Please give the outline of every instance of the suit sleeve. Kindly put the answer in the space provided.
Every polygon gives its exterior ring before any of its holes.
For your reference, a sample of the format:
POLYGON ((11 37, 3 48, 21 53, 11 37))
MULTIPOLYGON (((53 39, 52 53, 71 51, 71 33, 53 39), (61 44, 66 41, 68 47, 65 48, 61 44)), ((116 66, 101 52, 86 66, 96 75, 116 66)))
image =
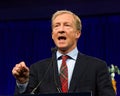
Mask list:
POLYGON ((97 70, 97 82, 98 96, 115 96, 115 92, 113 88, 111 78, 109 73, 108 70, 107 64, 105 62, 101 62, 99 65, 98 69, 97 70))

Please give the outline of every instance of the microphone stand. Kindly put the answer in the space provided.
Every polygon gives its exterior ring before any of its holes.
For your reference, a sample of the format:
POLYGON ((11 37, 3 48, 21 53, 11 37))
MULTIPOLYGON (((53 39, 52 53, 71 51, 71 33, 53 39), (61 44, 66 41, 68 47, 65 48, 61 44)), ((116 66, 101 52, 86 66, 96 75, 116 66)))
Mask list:
POLYGON ((35 94, 35 92, 41 84, 45 78, 45 77, 47 74, 50 68, 51 63, 48 67, 47 71, 45 73, 44 77, 42 79, 37 85, 31 92, 30 94, 35 94))
POLYGON ((52 59, 50 65, 48 67, 47 71, 45 73, 44 77, 42 79, 37 85, 30 93, 31 94, 35 94, 35 92, 41 84, 45 78, 45 77, 47 74, 49 70, 51 65, 53 65, 54 75, 54 78, 55 84, 59 93, 62 92, 60 88, 59 88, 55 78, 55 66, 53 64, 54 62, 54 58, 53 60, 54 55, 57 50, 57 47, 53 48, 51 48, 52 54, 52 59))
POLYGON ((55 66, 54 62, 55 54, 57 50, 57 47, 53 48, 52 49, 52 62, 54 75, 54 80, 56 87, 56 88, 58 92, 59 93, 63 92, 62 91, 59 85, 58 86, 55 76, 56 78, 55 71, 55 66))

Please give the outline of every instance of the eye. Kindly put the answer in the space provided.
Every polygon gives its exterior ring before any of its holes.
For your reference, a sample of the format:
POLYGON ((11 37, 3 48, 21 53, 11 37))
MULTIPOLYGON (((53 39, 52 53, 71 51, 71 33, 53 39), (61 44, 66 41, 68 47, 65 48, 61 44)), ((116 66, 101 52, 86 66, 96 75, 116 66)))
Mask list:
POLYGON ((56 24, 52 26, 55 27, 53 28, 59 27, 60 24, 56 24))
POLYGON ((71 25, 67 23, 64 25, 68 27, 71 25))
POLYGON ((66 24, 66 26, 71 26, 67 24, 66 24))
POLYGON ((60 25, 56 25, 53 27, 58 27, 60 25))

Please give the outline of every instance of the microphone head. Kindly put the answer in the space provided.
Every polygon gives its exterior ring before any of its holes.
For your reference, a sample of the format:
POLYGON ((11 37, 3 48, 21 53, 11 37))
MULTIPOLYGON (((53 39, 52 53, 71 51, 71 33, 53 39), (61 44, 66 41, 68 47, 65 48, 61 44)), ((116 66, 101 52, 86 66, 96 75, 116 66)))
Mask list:
POLYGON ((53 53, 57 51, 57 47, 53 47, 55 48, 51 48, 51 52, 53 53))

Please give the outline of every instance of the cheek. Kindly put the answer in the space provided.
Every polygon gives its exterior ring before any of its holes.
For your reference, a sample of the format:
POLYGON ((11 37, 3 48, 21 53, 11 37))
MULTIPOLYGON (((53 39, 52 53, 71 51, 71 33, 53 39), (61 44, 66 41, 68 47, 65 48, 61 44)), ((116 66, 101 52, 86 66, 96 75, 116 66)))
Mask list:
POLYGON ((76 41, 76 36, 77 35, 73 34, 68 37, 68 41, 71 42, 71 43, 76 41))
POLYGON ((77 36, 73 33, 71 33, 68 35, 68 38, 72 39, 71 40, 77 36))
POLYGON ((55 40, 57 36, 56 35, 55 33, 52 33, 52 39, 55 40))

